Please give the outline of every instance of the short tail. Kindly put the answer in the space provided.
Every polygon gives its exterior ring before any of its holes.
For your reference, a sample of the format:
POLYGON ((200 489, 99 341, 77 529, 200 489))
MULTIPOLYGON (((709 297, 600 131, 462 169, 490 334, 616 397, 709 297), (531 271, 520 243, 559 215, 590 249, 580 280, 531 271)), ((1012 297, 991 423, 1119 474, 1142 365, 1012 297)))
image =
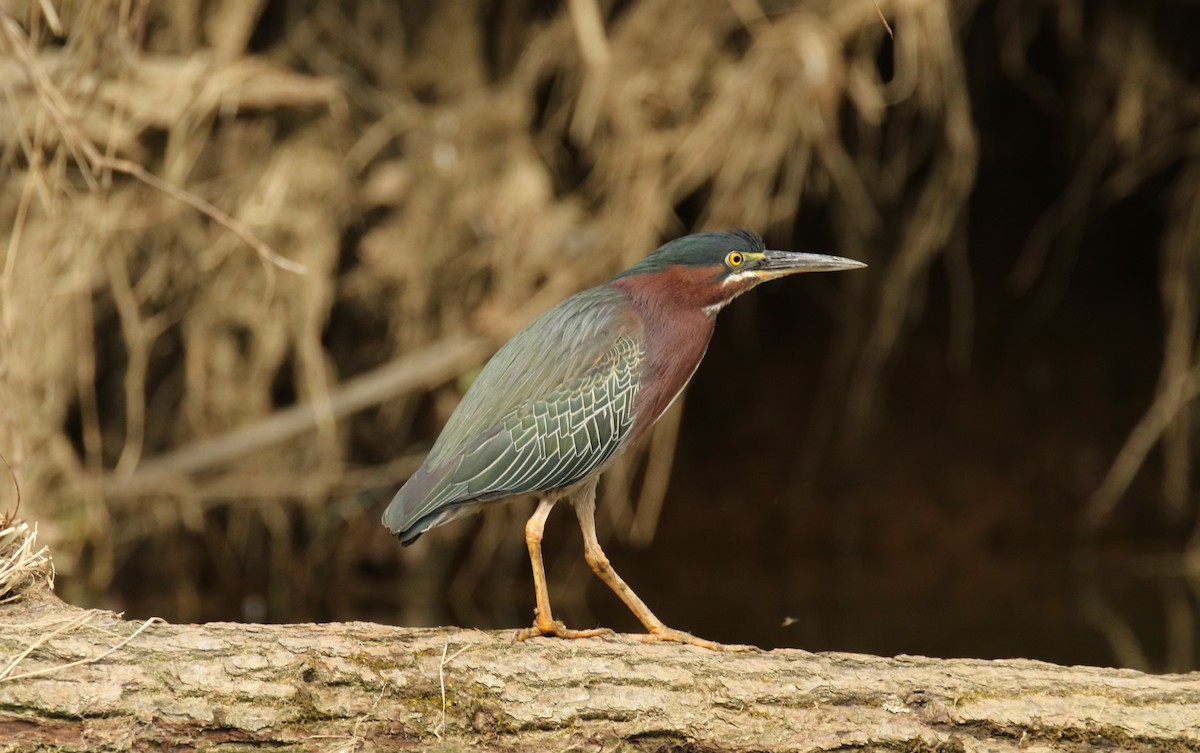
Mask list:
POLYGON ((427 507, 426 502, 433 496, 439 493, 440 484, 451 467, 449 466, 431 471, 423 465, 409 478, 395 494, 382 515, 382 523, 403 545, 408 546, 417 540, 427 530, 437 524, 439 516, 437 506, 432 513, 418 514, 421 509, 427 507))
POLYGON ((491 493, 480 496, 442 500, 430 510, 426 502, 433 496, 439 495, 440 483, 445 475, 445 471, 428 474, 419 469, 401 488, 392 499, 382 516, 382 524, 405 546, 410 545, 428 530, 476 511, 485 502, 507 496, 507 492, 491 493), (414 511, 423 508, 425 512, 414 517, 414 511))
POLYGON ((382 523, 404 546, 408 546, 415 542, 429 527, 428 525, 423 527, 419 525, 422 521, 410 521, 405 511, 401 493, 398 492, 385 510, 382 517, 382 523))

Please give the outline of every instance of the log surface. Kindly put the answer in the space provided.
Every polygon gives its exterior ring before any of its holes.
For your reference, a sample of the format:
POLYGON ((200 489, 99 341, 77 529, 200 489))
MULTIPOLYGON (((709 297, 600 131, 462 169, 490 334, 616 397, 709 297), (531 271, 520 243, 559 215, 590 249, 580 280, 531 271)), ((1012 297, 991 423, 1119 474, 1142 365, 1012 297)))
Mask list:
POLYGON ((319 750, 660 751, 1066 751, 1079 750, 1200 751, 1200 674, 1157 676, 1126 670, 1058 666, 1035 661, 944 660, 904 656, 893 658, 786 650, 722 653, 678 645, 645 644, 630 636, 570 641, 543 638, 515 644, 509 633, 448 629, 405 629, 366 623, 263 625, 217 623, 198 625, 130 622, 108 612, 78 610, 44 592, 0 608, 0 750, 319 750))

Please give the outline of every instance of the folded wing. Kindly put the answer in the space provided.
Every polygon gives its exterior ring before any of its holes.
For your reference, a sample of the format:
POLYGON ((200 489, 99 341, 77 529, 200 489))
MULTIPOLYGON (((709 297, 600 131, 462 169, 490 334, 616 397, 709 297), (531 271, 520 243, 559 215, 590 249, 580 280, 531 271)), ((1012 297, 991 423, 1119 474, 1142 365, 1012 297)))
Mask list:
POLYGON ((595 288, 573 296, 523 329, 489 361, 460 403, 420 469, 396 495, 384 515, 384 524, 405 543, 411 543, 424 531, 470 512, 485 502, 518 494, 567 487, 587 477, 619 451, 634 422, 634 409, 643 355, 641 322, 621 292, 607 288, 595 288))

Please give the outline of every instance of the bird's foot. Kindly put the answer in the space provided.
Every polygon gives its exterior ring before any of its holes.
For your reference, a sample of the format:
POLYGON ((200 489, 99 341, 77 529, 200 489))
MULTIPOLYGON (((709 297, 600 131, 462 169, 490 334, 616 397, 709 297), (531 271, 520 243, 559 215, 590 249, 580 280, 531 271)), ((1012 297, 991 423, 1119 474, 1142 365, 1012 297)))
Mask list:
POLYGON ((515 640, 520 641, 539 636, 551 636, 570 639, 581 638, 587 638, 613 634, 613 631, 607 628, 581 629, 568 629, 561 620, 549 620, 535 619, 534 624, 530 627, 519 630, 515 636, 515 640))
POLYGON ((747 652, 757 650, 752 646, 733 644, 724 644, 694 636, 686 632, 667 627, 652 627, 648 633, 640 636, 643 642, 674 642, 696 646, 715 651, 728 652, 747 652))

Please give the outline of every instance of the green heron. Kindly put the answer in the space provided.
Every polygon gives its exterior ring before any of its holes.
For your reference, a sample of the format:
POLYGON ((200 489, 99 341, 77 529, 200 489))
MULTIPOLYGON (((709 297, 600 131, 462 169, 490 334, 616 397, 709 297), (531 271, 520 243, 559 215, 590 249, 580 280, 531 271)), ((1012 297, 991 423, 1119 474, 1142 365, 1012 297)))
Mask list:
POLYGON ((553 619, 541 551, 544 524, 554 504, 562 498, 571 501, 583 533, 585 561, 645 625, 647 640, 675 641, 717 649, 720 645, 665 626, 614 570, 597 539, 594 517, 597 478, 621 452, 644 434, 681 393, 706 353, 717 313, 737 296, 764 281, 794 273, 843 270, 866 266, 858 261, 827 255, 769 250, 757 234, 739 231, 700 233, 673 240, 607 282, 569 297, 522 329, 492 357, 469 388, 421 466, 394 496, 381 522, 406 546, 431 528, 472 513, 489 503, 530 492, 541 497, 524 530, 533 570, 536 604, 534 625, 519 632, 518 640, 534 636, 587 637, 609 632, 605 629, 573 630, 553 619))

